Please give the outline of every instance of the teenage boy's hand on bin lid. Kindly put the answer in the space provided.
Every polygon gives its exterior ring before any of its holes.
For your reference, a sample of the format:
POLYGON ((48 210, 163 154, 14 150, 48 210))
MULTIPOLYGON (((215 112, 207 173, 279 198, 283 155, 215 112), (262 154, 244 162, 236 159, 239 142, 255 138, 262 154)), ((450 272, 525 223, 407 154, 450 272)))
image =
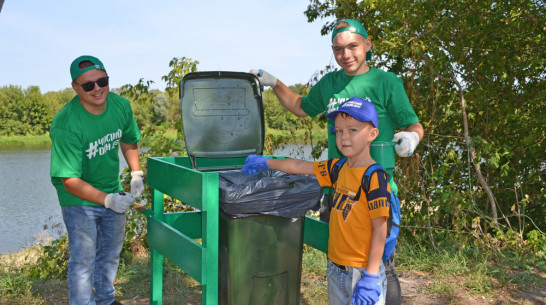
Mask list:
POLYGON ((395 134, 392 140, 394 142, 400 141, 400 143, 395 145, 395 149, 397 154, 401 157, 407 157, 412 155, 419 142, 419 135, 415 132, 402 131, 395 134))
POLYGON ((245 164, 242 168, 242 172, 246 175, 255 174, 259 172, 270 168, 267 163, 267 157, 263 157, 262 155, 250 155, 245 159, 245 164))
POLYGON ((107 195, 104 203, 105 207, 113 210, 118 213, 125 213, 129 208, 135 200, 134 195, 130 194, 121 191, 117 193, 112 193, 107 195))
POLYGON ((356 284, 353 293, 352 300, 352 304, 359 305, 371 305, 375 304, 379 299, 381 292, 381 288, 378 282, 379 274, 369 274, 364 270, 361 278, 356 284))
POLYGON ((256 75, 261 84, 265 86, 269 86, 269 87, 273 88, 276 86, 277 80, 276 78, 267 72, 261 69, 257 70, 253 69, 248 73, 256 75))
POLYGON ((133 194, 135 198, 139 198, 144 190, 144 180, 143 182, 144 173, 141 171, 131 171, 131 176, 132 178, 130 183, 131 189, 131 194, 133 194))

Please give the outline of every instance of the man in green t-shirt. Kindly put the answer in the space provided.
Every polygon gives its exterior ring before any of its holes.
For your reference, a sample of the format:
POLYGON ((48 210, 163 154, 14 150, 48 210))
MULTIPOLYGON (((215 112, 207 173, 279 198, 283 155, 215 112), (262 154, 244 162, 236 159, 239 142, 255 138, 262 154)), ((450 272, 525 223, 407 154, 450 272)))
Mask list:
POLYGON ((58 112, 53 120, 50 131, 52 144, 50 174, 52 183, 57 191, 64 222, 68 233, 70 256, 68 263, 69 304, 122 304, 114 300, 115 293, 114 282, 119 263, 119 257, 125 237, 125 213, 144 190, 143 173, 140 169, 138 143, 142 136, 135 121, 129 101, 109 91, 109 78, 101 61, 93 56, 80 56, 72 62, 70 69, 73 88, 77 95, 58 112), (131 171, 131 193, 127 194, 122 191, 119 176, 119 147, 131 171))
MULTIPOLYGON (((313 117, 324 112, 329 113, 336 110, 342 102, 356 96, 369 101, 373 103, 378 114, 379 122, 379 135, 375 141, 400 142, 394 146, 396 153, 401 157, 407 157, 412 155, 424 133, 423 128, 409 101, 404 89, 402 81, 393 73, 384 71, 368 65, 366 61, 371 59, 371 42, 363 25, 356 20, 344 19, 336 24, 332 33, 332 48, 336 61, 342 69, 327 74, 316 84, 312 87, 308 95, 304 97, 294 92, 283 83, 270 74, 262 70, 253 70, 249 72, 255 74, 263 85, 272 87, 282 106, 299 117, 309 116, 313 117), (395 134, 395 128, 403 130, 395 134)), ((394 257, 385 263, 388 282, 386 305, 400 304, 401 300, 400 289, 398 278, 394 270, 394 257)), ((328 159, 343 157, 336 146, 332 120, 328 120, 328 159)), ((325 195, 321 209, 321 220, 328 222, 332 199, 325 195)), ((397 193, 397 188, 390 171, 391 177, 389 181, 393 192, 397 193)))

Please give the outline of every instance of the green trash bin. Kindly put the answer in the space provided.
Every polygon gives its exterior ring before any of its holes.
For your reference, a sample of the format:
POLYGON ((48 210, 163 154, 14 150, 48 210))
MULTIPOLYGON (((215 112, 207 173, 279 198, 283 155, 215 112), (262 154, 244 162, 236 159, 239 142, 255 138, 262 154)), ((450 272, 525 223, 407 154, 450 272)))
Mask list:
POLYGON ((282 305, 299 304, 304 223, 305 212, 310 209, 317 209, 322 191, 314 177, 302 175, 290 175, 276 171, 266 171, 247 177, 240 171, 219 172, 220 195, 219 200, 220 209, 219 260, 219 304, 228 305, 250 305, 271 304, 282 305))
POLYGON ((279 305, 299 304, 301 275, 304 218, 302 217, 292 219, 279 216, 261 215, 243 218, 231 217, 220 211, 219 258, 219 304, 246 305, 274 304, 279 305))
POLYGON ((181 82, 180 96, 185 144, 193 169, 201 171, 218 171, 220 179, 219 260, 219 305, 299 304, 303 238, 304 214, 311 208, 317 208, 322 192, 314 176, 290 175, 274 171, 265 171, 253 176, 244 176, 240 169, 245 158, 250 154, 262 154, 265 130, 262 97, 262 89, 256 76, 248 73, 236 72, 212 71, 187 73, 181 82))

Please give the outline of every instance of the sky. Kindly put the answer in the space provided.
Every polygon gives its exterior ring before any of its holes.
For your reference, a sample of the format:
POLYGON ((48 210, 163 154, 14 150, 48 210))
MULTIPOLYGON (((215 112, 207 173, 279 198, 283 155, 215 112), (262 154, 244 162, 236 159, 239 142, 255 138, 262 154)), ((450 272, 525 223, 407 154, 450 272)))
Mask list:
POLYGON ((39 86, 42 93, 61 90, 70 86, 69 66, 74 59, 81 55, 94 55, 102 61, 110 77, 110 88, 118 88, 125 84, 137 84, 140 78, 154 81, 152 88, 165 90, 165 83, 160 79, 170 71, 169 62, 175 57, 184 57, 199 61, 198 71, 230 71, 247 72, 251 69, 263 69, 288 85, 307 82, 314 73, 335 62, 332 53, 329 35, 321 37, 320 28, 329 18, 308 23, 304 12, 310 0, 233 0, 229 1, 187 0, 159 0, 149 1, 109 0, 81 1, 5 0, 0 15, 0 86, 17 85, 24 89, 30 86, 39 86))

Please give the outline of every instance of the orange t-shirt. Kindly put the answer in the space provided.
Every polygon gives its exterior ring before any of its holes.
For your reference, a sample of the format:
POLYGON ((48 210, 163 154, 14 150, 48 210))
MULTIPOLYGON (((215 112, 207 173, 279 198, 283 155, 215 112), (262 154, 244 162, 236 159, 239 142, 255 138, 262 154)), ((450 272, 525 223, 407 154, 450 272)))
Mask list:
MULTIPOLYGON (((381 217, 389 217, 389 203, 387 199, 391 191, 385 175, 380 175, 376 172, 371 176, 368 194, 361 190, 360 198, 356 203, 354 199, 362 183, 362 179, 367 167, 351 168, 344 164, 339 171, 337 180, 334 186, 334 206, 331 211, 329 225, 328 258, 333 262, 340 265, 363 268, 367 266, 372 230, 371 219, 381 217), (380 185, 385 186, 380 189, 380 185)), ((331 186, 330 171, 328 167, 328 160, 313 163, 314 170, 320 186, 331 186)), ((333 159, 332 167, 340 159, 333 159)))

